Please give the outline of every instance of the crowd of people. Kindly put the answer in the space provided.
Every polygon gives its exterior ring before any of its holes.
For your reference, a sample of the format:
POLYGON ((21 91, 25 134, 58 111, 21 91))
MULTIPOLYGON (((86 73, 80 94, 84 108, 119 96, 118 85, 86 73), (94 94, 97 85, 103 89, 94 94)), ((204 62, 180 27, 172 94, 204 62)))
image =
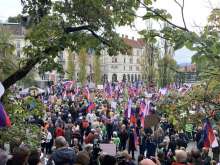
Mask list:
MULTIPOLYGON (((126 164, 131 165, 135 164, 146 165, 183 165, 188 164, 203 165, 217 164, 219 161, 219 156, 220 150, 219 146, 207 148, 203 140, 203 128, 192 126, 191 129, 178 131, 175 128, 172 123, 169 123, 165 116, 157 111, 155 106, 161 94, 152 87, 147 87, 140 83, 131 84, 123 83, 109 83, 100 88, 89 89, 88 87, 76 87, 73 82, 61 83, 46 89, 46 92, 40 98, 47 108, 44 110, 45 114, 42 119, 38 119, 32 116, 29 120, 41 126, 41 146, 40 150, 30 151, 28 146, 22 144, 15 148, 10 156, 6 154, 2 149, 0 152, 0 165, 39 165, 43 164, 52 165, 92 165, 98 164, 105 165, 126 164), (114 144, 116 152, 114 156, 101 151, 100 144, 114 144), (145 118, 152 115, 159 117, 159 122, 153 125, 146 123, 145 118), (196 145, 189 150, 187 149, 189 144, 193 145, 195 141, 196 145)), ((215 136, 219 141, 218 130, 214 130, 215 136)))

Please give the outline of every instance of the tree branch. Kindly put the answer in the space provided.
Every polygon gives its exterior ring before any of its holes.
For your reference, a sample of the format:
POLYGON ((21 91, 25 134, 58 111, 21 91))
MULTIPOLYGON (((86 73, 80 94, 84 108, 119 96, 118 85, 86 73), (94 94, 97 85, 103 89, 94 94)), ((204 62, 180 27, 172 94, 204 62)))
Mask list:
POLYGON ((72 27, 68 27, 64 29, 64 32, 69 33, 80 31, 86 30, 88 31, 96 38, 104 44, 110 47, 111 46, 110 41, 107 40, 100 36, 93 30, 92 31, 92 26, 88 25, 84 25, 86 26, 72 27))
POLYGON ((184 13, 185 0, 182 0, 182 5, 176 0, 174 0, 177 5, 181 8, 181 12, 183 23, 186 30, 187 28, 185 20, 184 13))
MULTIPOLYGON (((38 56, 35 58, 28 59, 27 63, 20 69, 19 69, 14 73, 7 78, 7 79, 2 82, 3 85, 5 89, 7 89, 16 82, 20 80, 26 76, 29 72, 36 64, 40 62, 42 57, 40 56, 38 56)), ((52 47, 45 49, 43 53, 41 54, 48 54, 52 49, 52 47)))
POLYGON ((181 30, 189 32, 189 30, 185 27, 180 26, 173 23, 159 13, 146 5, 145 3, 140 0, 137 0, 138 2, 146 8, 146 10, 150 11, 160 18, 164 21, 168 23, 170 25, 181 30))
POLYGON ((88 28, 92 27, 89 25, 83 25, 85 26, 72 27, 68 27, 64 28, 64 32, 67 33, 75 32, 84 30, 88 30, 88 28))
MULTIPOLYGON (((38 56, 35 58, 28 59, 26 64, 21 68, 16 71, 5 80, 2 83, 5 89, 7 89, 12 85, 26 76, 33 67, 38 63, 43 60, 42 56, 38 56)), ((64 32, 67 33, 76 32, 86 30, 92 33, 92 35, 98 39, 104 44, 111 46, 110 42, 106 40, 100 36, 92 30, 92 26, 88 25, 83 25, 85 26, 71 27, 64 28, 64 32)), ((52 49, 53 51, 53 47, 50 47, 46 49, 41 53, 44 54, 49 54, 52 49)))

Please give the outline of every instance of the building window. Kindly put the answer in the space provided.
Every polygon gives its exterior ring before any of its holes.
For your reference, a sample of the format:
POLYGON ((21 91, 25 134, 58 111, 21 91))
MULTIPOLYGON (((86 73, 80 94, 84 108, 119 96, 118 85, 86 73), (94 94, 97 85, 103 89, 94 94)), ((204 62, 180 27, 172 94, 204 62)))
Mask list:
POLYGON ((17 41, 16 44, 16 48, 19 48, 17 49, 21 48, 20 41, 17 41))
POLYGON ((41 80, 49 80, 49 74, 42 74, 41 78, 43 79, 41 80))
POLYGON ((111 68, 113 69, 117 69, 119 67, 116 65, 112 65, 111 68))
POLYGON ((117 80, 117 74, 113 74, 112 77, 112 82, 116 82, 117 80))
POLYGON ((131 64, 133 63, 133 59, 131 57, 129 61, 130 61, 130 65, 131 64))
POLYGON ((126 82, 126 76, 127 75, 123 74, 123 77, 122 81, 125 82, 126 82))
POLYGON ((112 57, 112 63, 117 63, 117 58, 116 57, 112 57))
POLYGON ((132 66, 129 66, 129 71, 132 71, 132 66))
POLYGON ((140 62, 139 57, 136 62, 138 63, 136 64, 140 64, 140 62))
POLYGON ((21 52, 22 51, 18 50, 16 52, 17 57, 20 57, 21 56, 21 52))
POLYGON ((135 81, 139 80, 137 78, 137 74, 135 74, 135 81))
POLYGON ((128 77, 128 81, 130 81, 130 74, 128 74, 127 77, 128 77))
POLYGON ((139 71, 139 66, 136 66, 136 71, 139 71))
POLYGON ((139 56, 139 50, 137 50, 136 55, 139 56))
POLYGON ((126 58, 124 58, 124 63, 126 63, 126 58))
POLYGON ((134 75, 132 73, 131 78, 131 82, 134 82, 134 75))
POLYGON ((63 51, 59 52, 59 57, 60 61, 64 61, 63 51))
POLYGON ((125 70, 125 65, 124 67, 124 72, 125 70))

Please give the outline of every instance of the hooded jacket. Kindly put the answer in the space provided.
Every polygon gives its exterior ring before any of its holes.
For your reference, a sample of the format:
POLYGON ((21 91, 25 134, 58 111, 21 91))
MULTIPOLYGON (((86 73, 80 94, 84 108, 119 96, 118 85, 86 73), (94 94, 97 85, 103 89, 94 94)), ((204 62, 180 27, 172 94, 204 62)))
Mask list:
POLYGON ((63 147, 61 148, 60 148, 56 150, 52 153, 51 158, 48 160, 47 165, 53 165, 53 161, 55 165, 73 165, 75 162, 76 157, 75 152, 72 148, 67 147, 63 147))

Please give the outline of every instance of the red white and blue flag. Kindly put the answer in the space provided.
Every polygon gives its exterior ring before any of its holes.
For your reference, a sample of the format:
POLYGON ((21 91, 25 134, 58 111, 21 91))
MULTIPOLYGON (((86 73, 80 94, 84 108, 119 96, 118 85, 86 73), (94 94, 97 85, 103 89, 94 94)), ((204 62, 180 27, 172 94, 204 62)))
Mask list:
POLYGON ((96 108, 96 106, 94 102, 90 102, 87 109, 87 113, 89 113, 96 108))
POLYGON ((210 147, 215 148, 213 147, 217 147, 219 146, 216 138, 212 128, 211 124, 207 118, 204 123, 203 130, 204 143, 203 146, 208 148, 210 147))
POLYGON ((10 127, 11 125, 11 123, 9 117, 4 109, 3 105, 0 103, 0 128, 3 127, 10 127))

